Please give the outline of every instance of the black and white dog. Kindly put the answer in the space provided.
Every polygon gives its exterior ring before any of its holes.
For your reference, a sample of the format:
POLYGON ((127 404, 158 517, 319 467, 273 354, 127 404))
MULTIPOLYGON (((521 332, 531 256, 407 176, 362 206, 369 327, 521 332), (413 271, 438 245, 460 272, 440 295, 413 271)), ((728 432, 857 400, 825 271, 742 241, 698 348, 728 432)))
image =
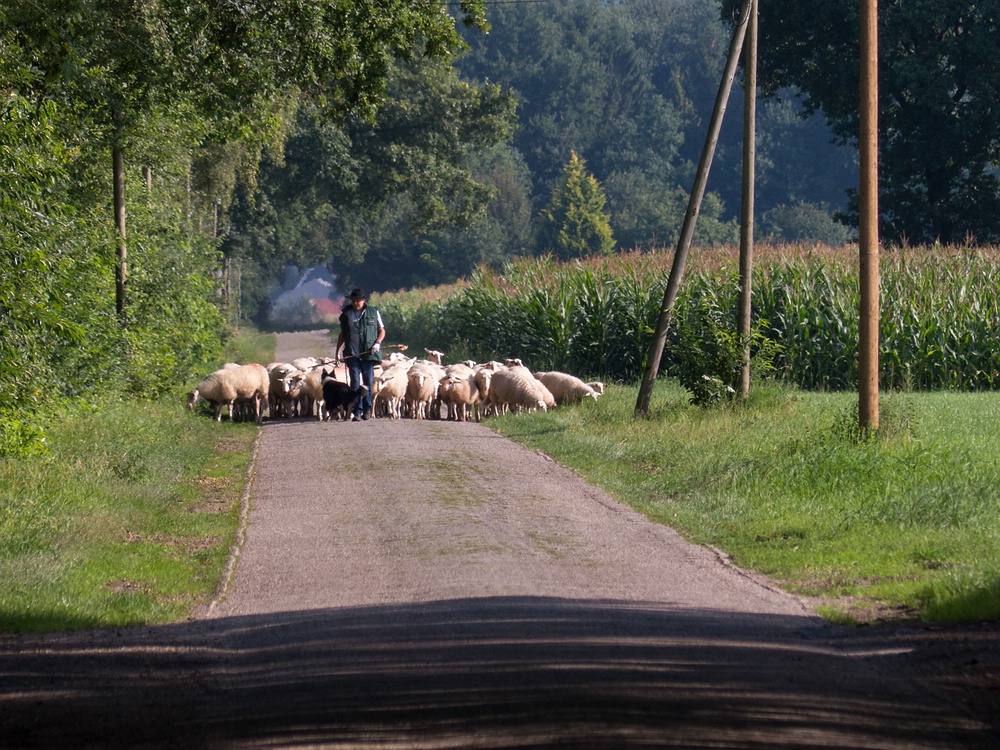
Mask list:
POLYGON ((341 421, 348 420, 356 401, 367 391, 367 387, 362 384, 356 389, 351 389, 348 384, 338 380, 332 376, 325 376, 322 382, 322 386, 324 403, 325 419, 334 419, 341 421))

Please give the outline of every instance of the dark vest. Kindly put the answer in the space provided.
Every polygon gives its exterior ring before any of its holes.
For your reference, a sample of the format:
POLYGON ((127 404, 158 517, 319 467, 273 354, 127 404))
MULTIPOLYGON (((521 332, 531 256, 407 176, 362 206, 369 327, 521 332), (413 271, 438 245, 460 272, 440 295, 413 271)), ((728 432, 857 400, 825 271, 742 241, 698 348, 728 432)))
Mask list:
MULTIPOLYGON (((359 336, 360 352, 369 352, 361 356, 360 359, 378 362, 382 360, 381 353, 373 353, 369 351, 377 340, 379 327, 378 322, 378 309, 366 305, 361 314, 359 321, 359 336)), ((349 307, 344 309, 339 319, 341 329, 345 343, 345 354, 356 354, 357 352, 351 351, 351 344, 350 325, 348 317, 349 307)))

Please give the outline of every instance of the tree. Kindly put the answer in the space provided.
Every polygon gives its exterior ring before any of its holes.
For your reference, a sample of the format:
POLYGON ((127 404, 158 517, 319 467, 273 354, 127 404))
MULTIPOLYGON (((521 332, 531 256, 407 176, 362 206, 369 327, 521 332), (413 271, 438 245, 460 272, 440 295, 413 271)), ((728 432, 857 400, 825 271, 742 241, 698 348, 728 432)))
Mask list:
MULTIPOLYGON (((114 221, 118 237, 116 309, 124 321, 126 302, 125 155, 142 119, 152 111, 193 110, 202 116, 204 140, 249 142, 262 149, 284 127, 274 112, 274 103, 286 100, 290 90, 304 92, 336 116, 351 112, 370 121, 382 102, 391 59, 410 57, 416 51, 429 59, 447 61, 463 45, 452 18, 442 4, 389 0, 373 3, 344 0, 281 0, 265 3, 236 3, 225 0, 195 0, 183 3, 155 0, 10 0, 0 12, 4 30, 16 38, 40 76, 30 81, 38 97, 59 99, 93 116, 92 130, 111 154, 114 221)), ((486 28, 483 0, 461 0, 465 24, 486 28)))
MULTIPOLYGON (((880 160, 879 167, 882 234, 888 240, 918 242, 961 242, 971 235, 988 242, 1000 241, 1000 185, 994 165, 1000 160, 1000 81, 992 63, 1000 54, 1000 0, 971 3, 961 0, 884 0, 879 7, 880 160)), ((858 143, 859 43, 859 0, 835 3, 812 0, 776 0, 767 4, 761 24, 759 80, 765 92, 775 95, 784 87, 794 86, 804 94, 805 114, 821 111, 842 143, 858 143)), ((739 0, 723 0, 722 17, 728 19, 739 0)), ((857 221, 855 196, 851 219, 857 221)))
MULTIPOLYGON (((485 176, 472 170, 480 152, 488 152, 511 136, 515 122, 513 97, 496 84, 474 85, 461 81, 449 65, 417 55, 410 60, 393 63, 386 82, 385 101, 372 122, 356 115, 333 119, 325 109, 310 102, 302 106, 280 157, 263 165, 258 190, 243 192, 232 214, 232 227, 224 247, 229 254, 269 266, 270 275, 280 275, 287 263, 309 266, 322 263, 374 290, 418 282, 443 283, 454 269, 472 270, 451 258, 432 258, 436 251, 421 246, 421 236, 478 223, 496 190, 485 176)), ((256 319, 266 318, 266 310, 257 307, 256 319)))
MULTIPOLYGON (((490 6, 492 29, 489 35, 467 35, 471 50, 455 63, 468 79, 497 81, 517 92, 520 125, 512 141, 530 169, 535 204, 543 205, 561 175, 569 150, 574 149, 605 188, 617 244, 628 249, 662 247, 679 232, 684 208, 678 216, 664 199, 678 188, 689 189, 704 137, 704 129, 713 106, 731 33, 717 16, 717 6, 700 0, 630 0, 626 3, 603 0, 549 0, 544 3, 498 3, 490 6)), ((820 116, 805 121, 796 117, 797 101, 764 105, 758 110, 758 185, 756 205, 762 212, 777 205, 806 202, 841 210, 847 207, 846 189, 858 182, 852 149, 831 144, 829 129, 820 116)), ((742 156, 741 97, 735 97, 721 135, 708 187, 728 209, 722 221, 732 218, 739 210, 742 156)))
POLYGON ((610 223, 610 217, 605 208, 606 201, 603 190, 597 180, 585 171, 585 164, 573 150, 570 161, 565 166, 562 179, 553 192, 549 203, 540 215, 539 247, 551 251, 560 259, 568 259, 610 254, 615 246, 610 223))

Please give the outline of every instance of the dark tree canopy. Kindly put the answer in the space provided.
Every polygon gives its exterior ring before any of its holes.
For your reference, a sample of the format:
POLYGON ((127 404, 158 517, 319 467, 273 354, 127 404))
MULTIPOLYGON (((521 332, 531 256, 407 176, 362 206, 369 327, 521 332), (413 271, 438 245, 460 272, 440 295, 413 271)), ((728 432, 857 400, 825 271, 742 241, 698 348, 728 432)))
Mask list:
MULTIPOLYGON (((535 210, 545 206, 574 150, 605 188, 615 238, 622 249, 662 247, 675 242, 687 201, 676 196, 690 189, 728 49, 731 33, 718 17, 718 7, 703 0, 548 0, 542 3, 502 3, 488 6, 492 28, 488 35, 467 35, 471 51, 456 62, 461 72, 470 79, 497 81, 517 93, 519 125, 512 142, 530 170, 535 210)), ((828 212, 846 207, 846 188, 857 183, 854 155, 848 149, 831 145, 829 128, 818 118, 798 119, 798 102, 763 102, 758 111, 757 204, 760 212, 803 205, 828 212)), ((708 187, 724 223, 740 211, 742 96, 733 92, 708 187)), ((760 221, 762 230, 775 230, 775 222, 760 221)), ((726 241, 725 233, 712 233, 711 241, 726 241)))
MULTIPOLYGON (((880 171, 880 205, 883 235, 889 240, 914 242, 961 242, 972 236, 981 241, 1000 241, 1000 189, 995 166, 1000 159, 1000 78, 995 69, 1000 50, 1000 0, 884 0, 879 3, 880 171)), ((857 143, 860 63, 859 0, 820 3, 816 0, 775 0, 761 5, 760 82, 767 93, 773 94, 790 85, 803 91, 807 111, 823 111, 835 134, 845 142, 857 143)), ((729 19, 739 0, 723 0, 722 18, 729 19)))

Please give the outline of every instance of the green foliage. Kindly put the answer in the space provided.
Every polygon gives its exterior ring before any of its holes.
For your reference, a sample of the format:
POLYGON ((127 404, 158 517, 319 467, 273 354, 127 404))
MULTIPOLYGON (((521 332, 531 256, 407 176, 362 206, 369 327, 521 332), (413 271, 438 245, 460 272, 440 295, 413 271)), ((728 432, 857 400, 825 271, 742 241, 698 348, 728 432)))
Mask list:
MULTIPOLYGON (((408 315, 426 320, 420 337, 434 348, 447 352, 459 347, 475 359, 519 357, 536 370, 567 367, 572 371, 630 383, 642 374, 666 283, 666 255, 634 254, 562 264, 549 257, 509 262, 499 274, 482 267, 452 295, 418 304, 408 315)), ((880 339, 881 388, 895 390, 993 390, 1000 377, 1000 351, 989 345, 994 339, 993 325, 1000 316, 1000 268, 995 251, 938 248, 932 252, 885 255, 882 268, 882 309, 880 339)), ((859 300, 856 268, 838 259, 817 256, 771 260, 754 271, 751 373, 755 381, 772 375, 802 388, 820 390, 856 389, 859 300)), ((737 285, 726 265, 694 274, 681 286, 661 365, 661 373, 682 376, 693 389, 706 374, 705 388, 721 393, 733 385, 731 373, 745 344, 734 335, 737 285)))
MULTIPOLYGON (((921 243, 967 241, 971 235, 986 243, 1000 240, 1000 185, 995 168, 1000 140, 1000 115, 993 104, 1000 96, 1000 79, 984 73, 981 61, 995 59, 1000 53, 1000 38, 996 33, 996 16, 1000 6, 995 0, 970 4, 962 0, 923 0, 887 3, 879 8, 879 204, 883 237, 891 241, 921 243)), ((770 5, 768 13, 781 23, 761 23, 759 82, 771 94, 793 87, 802 93, 807 113, 822 111, 836 136, 846 143, 857 144, 860 59, 858 1, 838 5, 816 1, 780 0, 770 5)), ((740 0, 724 0, 721 10, 723 19, 730 19, 740 0)))
MULTIPOLYGON (((509 257, 506 240, 496 223, 487 221, 486 207, 495 191, 484 174, 486 155, 509 136, 514 126, 514 101, 510 93, 493 84, 473 86, 460 80, 451 68, 433 59, 419 57, 392 65, 387 72, 385 102, 373 119, 357 116, 332 120, 322 107, 308 103, 300 109, 281 157, 264 164, 258 193, 241 193, 231 214, 233 229, 225 244, 225 253, 264 268, 266 275, 283 275, 286 264, 309 265, 326 262, 346 283, 375 288, 433 285, 467 274, 479 262, 509 257)), ((268 311, 259 307, 254 319, 264 325, 268 311)), ((507 185, 507 197, 516 186, 507 185)))
MULTIPOLYGON (((533 202, 542 207, 562 175, 568 153, 575 151, 605 189, 613 236, 624 249, 649 249, 673 245, 680 230, 688 195, 722 72, 731 31, 718 18, 716 6, 697 0, 622 3, 599 0, 551 0, 545 3, 501 3, 490 7, 493 28, 489 35, 466 35, 472 50, 456 62, 467 79, 497 81, 516 92, 520 125, 511 142, 530 170, 533 202)), ((846 189, 857 184, 856 150, 831 144, 829 129, 821 115, 799 118, 802 108, 791 91, 783 101, 762 102, 757 115, 757 210, 764 213, 776 206, 804 202, 843 211, 847 204, 846 189)), ((719 214, 703 210, 696 242, 721 244, 734 241, 738 232, 732 219, 740 207, 741 135, 741 99, 734 91, 713 164, 712 190, 719 214)))
POLYGON ((689 291, 675 310, 671 373, 690 394, 692 403, 703 407, 731 402, 737 398, 741 370, 749 351, 752 380, 758 381, 772 373, 774 357, 780 347, 764 335, 768 327, 766 320, 758 319, 752 323, 750 333, 746 335, 737 334, 738 277, 724 274, 718 281, 701 275, 689 281, 689 291))
POLYGON ((851 238, 852 232, 845 226, 835 221, 828 206, 817 206, 812 204, 801 203, 794 205, 778 205, 766 212, 761 218, 759 235, 771 242, 816 242, 833 247, 845 245, 851 238))
POLYGON ((595 178, 586 172, 584 163, 573 150, 570 161, 565 166, 562 178, 554 190, 548 204, 541 212, 540 223, 539 245, 541 250, 554 253, 561 260, 611 254, 615 246, 608 214, 605 209, 606 201, 603 190, 595 178))
MULTIPOLYGON (((314 239, 329 248, 328 219, 335 205, 348 228, 359 234, 372 216, 356 210, 366 196, 411 188, 420 221, 439 224, 446 215, 468 223, 481 213, 490 189, 470 178, 464 162, 470 147, 503 141, 512 126, 513 100, 495 84, 476 88, 457 80, 448 63, 463 44, 451 15, 438 5, 397 0, 367 3, 141 3, 130 9, 84 0, 60 0, 44 5, 28 0, 12 0, 0 10, 0 71, 4 94, 0 124, 0 212, 5 218, 0 235, 0 455, 31 455, 44 450, 48 421, 62 401, 91 399, 110 393, 149 398, 170 391, 218 361, 228 321, 240 325, 243 279, 253 302, 265 298, 270 266, 282 268, 312 223, 314 239), (232 206, 252 206, 258 195, 258 165, 265 153, 278 165, 299 107, 320 122, 321 185, 337 196, 311 200, 301 174, 315 174, 307 161, 291 179, 300 191, 280 204, 261 200, 268 224, 255 236, 226 220, 232 206), (112 203, 111 163, 124 155, 123 192, 128 225, 126 267, 112 255, 124 241, 108 208, 112 203), (343 133, 353 129, 379 141, 364 165, 344 160, 343 133), (116 310, 116 271, 127 271, 123 309, 116 310), (225 259, 219 252, 220 238, 236 236, 225 259), (375 113, 385 105, 387 113, 376 136, 375 113)), ((466 0, 458 5, 465 24, 487 29, 482 0, 466 0)))
MULTIPOLYGON (((404 343, 418 356, 427 348, 433 349, 440 343, 439 328, 441 321, 442 308, 439 304, 429 303, 424 300, 410 299, 406 293, 397 293, 383 297, 374 298, 373 302, 379 309, 386 327, 387 341, 404 343)), ((452 360, 456 361, 466 358, 461 355, 461 343, 452 341, 448 343, 447 352, 452 360)))
POLYGON ((630 268, 620 275, 609 269, 560 264, 548 257, 536 260, 508 263, 500 277, 481 268, 463 289, 442 303, 434 348, 450 352, 450 342, 461 341, 473 358, 484 360, 518 357, 535 370, 565 369, 575 373, 620 378, 633 377, 641 373, 664 283, 655 273, 643 278, 630 268))
MULTIPOLYGON (((994 338, 993 324, 1000 310, 997 294, 998 270, 995 254, 974 250, 936 248, 932 250, 883 255, 881 268, 880 379, 882 388, 931 390, 941 388, 966 390, 994 388, 1000 371, 1000 354, 989 344, 994 338)), ((837 389, 854 388, 857 381, 858 283, 856 268, 833 263, 795 261, 777 266, 768 274, 754 277, 754 308, 772 324, 770 336, 784 346, 775 363, 782 375, 804 388, 837 389)))
POLYGON ((244 327, 234 334, 227 336, 221 358, 226 362, 267 364, 274 361, 276 339, 274 334, 262 332, 250 327, 244 327))

